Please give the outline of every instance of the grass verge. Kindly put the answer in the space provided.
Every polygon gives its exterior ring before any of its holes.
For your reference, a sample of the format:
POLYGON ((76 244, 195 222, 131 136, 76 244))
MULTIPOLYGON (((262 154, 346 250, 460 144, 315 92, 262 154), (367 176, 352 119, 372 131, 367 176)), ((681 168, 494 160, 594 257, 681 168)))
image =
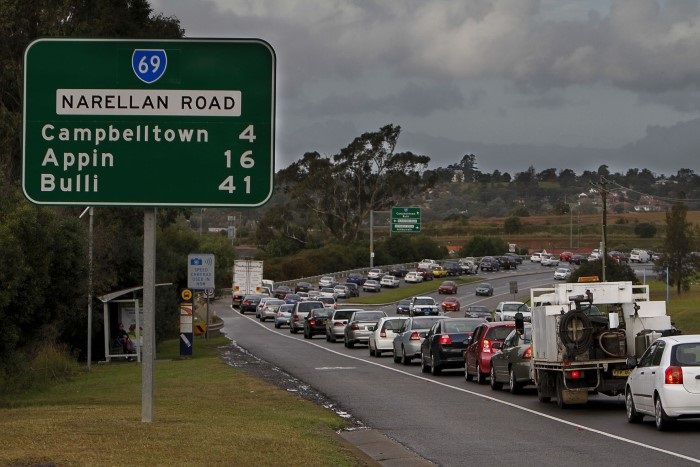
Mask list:
POLYGON ((0 465, 285 465, 368 465, 359 453, 340 442, 334 431, 347 425, 342 418, 309 402, 228 366, 219 357, 218 348, 230 342, 224 337, 196 341, 193 359, 179 359, 178 341, 167 342, 159 346, 154 372, 154 422, 141 423, 141 366, 135 363, 116 363, 93 366, 91 372, 83 371, 64 383, 11 396, 0 396, 0 413, 4 447, 0 452, 0 465))

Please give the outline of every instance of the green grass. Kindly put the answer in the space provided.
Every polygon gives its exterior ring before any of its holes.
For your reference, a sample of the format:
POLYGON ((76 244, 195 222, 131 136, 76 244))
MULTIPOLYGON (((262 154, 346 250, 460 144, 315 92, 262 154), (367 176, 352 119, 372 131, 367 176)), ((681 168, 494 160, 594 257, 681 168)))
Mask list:
POLYGON ((383 289, 378 293, 366 293, 361 296, 346 300, 344 303, 358 305, 377 305, 397 302, 402 299, 418 295, 422 295, 436 291, 440 284, 445 280, 452 280, 458 285, 476 282, 482 279, 474 277, 451 277, 448 279, 437 279, 430 281, 414 284, 394 289, 383 289))
POLYGON ((366 465, 364 458, 339 440, 334 431, 346 426, 346 422, 331 412, 226 365, 219 357, 219 347, 228 345, 228 339, 221 338, 196 339, 193 359, 180 359, 178 341, 165 342, 158 347, 158 360, 154 366, 154 414, 152 423, 141 422, 141 366, 135 363, 94 364, 89 372, 84 368, 67 382, 10 396, 0 394, 0 413, 4 447, 0 452, 0 465, 242 465, 366 465))
MULTIPOLYGON (((675 288, 671 288, 668 294, 669 302, 668 300, 667 311, 675 325, 684 334, 700 334, 700 293, 700 284, 694 283, 691 287, 690 291, 677 294, 675 288)), ((652 300, 665 301, 667 296, 666 284, 661 281, 654 281, 648 283, 652 300)))

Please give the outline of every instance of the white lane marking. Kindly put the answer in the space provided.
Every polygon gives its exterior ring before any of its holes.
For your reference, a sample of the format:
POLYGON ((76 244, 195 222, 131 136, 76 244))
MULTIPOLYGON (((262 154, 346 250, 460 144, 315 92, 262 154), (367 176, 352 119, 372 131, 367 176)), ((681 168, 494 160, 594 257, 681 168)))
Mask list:
POLYGON ((604 436, 613 439, 675 457, 700 464, 700 458, 695 458, 646 444, 627 438, 579 424, 531 409, 513 403, 438 381, 414 374, 389 366, 354 356, 348 355, 312 342, 308 340, 304 340, 288 335, 266 326, 262 323, 253 320, 255 319, 242 314, 241 318, 246 318, 269 332, 277 334, 283 337, 292 339, 298 342, 314 346, 325 351, 347 358, 373 365, 430 383, 438 385, 472 395, 538 416, 557 422, 604 436))
POLYGON ((343 367, 337 366, 339 367, 318 367, 314 369, 316 370, 353 370, 357 368, 355 367, 343 367))

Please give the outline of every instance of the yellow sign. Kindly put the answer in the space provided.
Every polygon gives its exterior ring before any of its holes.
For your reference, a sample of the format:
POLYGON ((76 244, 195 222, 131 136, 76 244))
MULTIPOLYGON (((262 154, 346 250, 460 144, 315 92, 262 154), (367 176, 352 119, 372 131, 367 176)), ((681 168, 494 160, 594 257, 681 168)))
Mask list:
POLYGON ((580 283, 591 282, 599 282, 600 280, 598 276, 583 276, 578 278, 578 282, 580 283))
POLYGON ((189 289, 183 289, 181 292, 181 296, 184 301, 190 301, 192 298, 192 291, 189 289))

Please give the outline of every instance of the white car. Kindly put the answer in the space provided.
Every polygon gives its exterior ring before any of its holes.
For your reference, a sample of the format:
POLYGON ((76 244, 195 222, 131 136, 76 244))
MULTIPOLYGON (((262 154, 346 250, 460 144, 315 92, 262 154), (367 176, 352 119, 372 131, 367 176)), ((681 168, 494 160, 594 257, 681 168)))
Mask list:
POLYGON ((494 321, 514 321, 516 313, 521 312, 526 323, 531 321, 531 310, 526 303, 518 301, 502 301, 497 306, 494 315, 494 321))
POLYGON ((660 431, 668 430, 678 418, 700 418, 700 335, 678 335, 657 338, 641 357, 627 379, 625 394, 625 399, 627 418, 630 423, 640 423, 645 415, 654 416, 656 428, 660 431))
POLYGON ((564 280, 568 279, 571 275, 571 270, 567 268, 557 268, 554 273, 554 280, 564 280))
POLYGON ((437 303, 433 297, 427 296, 416 296, 411 299, 409 306, 409 316, 436 315, 440 314, 437 303))
POLYGON ((379 280, 384 274, 384 272, 379 268, 370 268, 368 272, 367 277, 368 279, 379 280))
POLYGON ((396 333, 406 319, 406 317, 384 317, 379 320, 369 336, 368 346, 370 356, 381 357, 383 352, 393 352, 393 341, 396 333))
POLYGON ((423 282, 423 276, 420 272, 410 271, 412 272, 408 272, 404 278, 405 283, 418 283, 423 282))
POLYGON ((536 252, 531 255, 530 260, 532 262, 541 262, 542 254, 538 252, 536 252))
POLYGON ((540 262, 542 266, 550 267, 554 267, 559 265, 559 259, 556 255, 541 255, 541 259, 540 262))
POLYGON ((319 280, 318 285, 320 290, 321 289, 327 287, 334 288, 337 283, 337 282, 333 276, 322 276, 319 280))
POLYGON ((645 250, 639 249, 632 249, 630 253, 629 258, 630 262, 645 263, 649 261, 650 257, 649 253, 645 250))
POLYGON ((380 286, 383 287, 394 288, 399 287, 400 283, 399 279, 397 277, 390 275, 385 275, 381 278, 380 282, 380 286))

